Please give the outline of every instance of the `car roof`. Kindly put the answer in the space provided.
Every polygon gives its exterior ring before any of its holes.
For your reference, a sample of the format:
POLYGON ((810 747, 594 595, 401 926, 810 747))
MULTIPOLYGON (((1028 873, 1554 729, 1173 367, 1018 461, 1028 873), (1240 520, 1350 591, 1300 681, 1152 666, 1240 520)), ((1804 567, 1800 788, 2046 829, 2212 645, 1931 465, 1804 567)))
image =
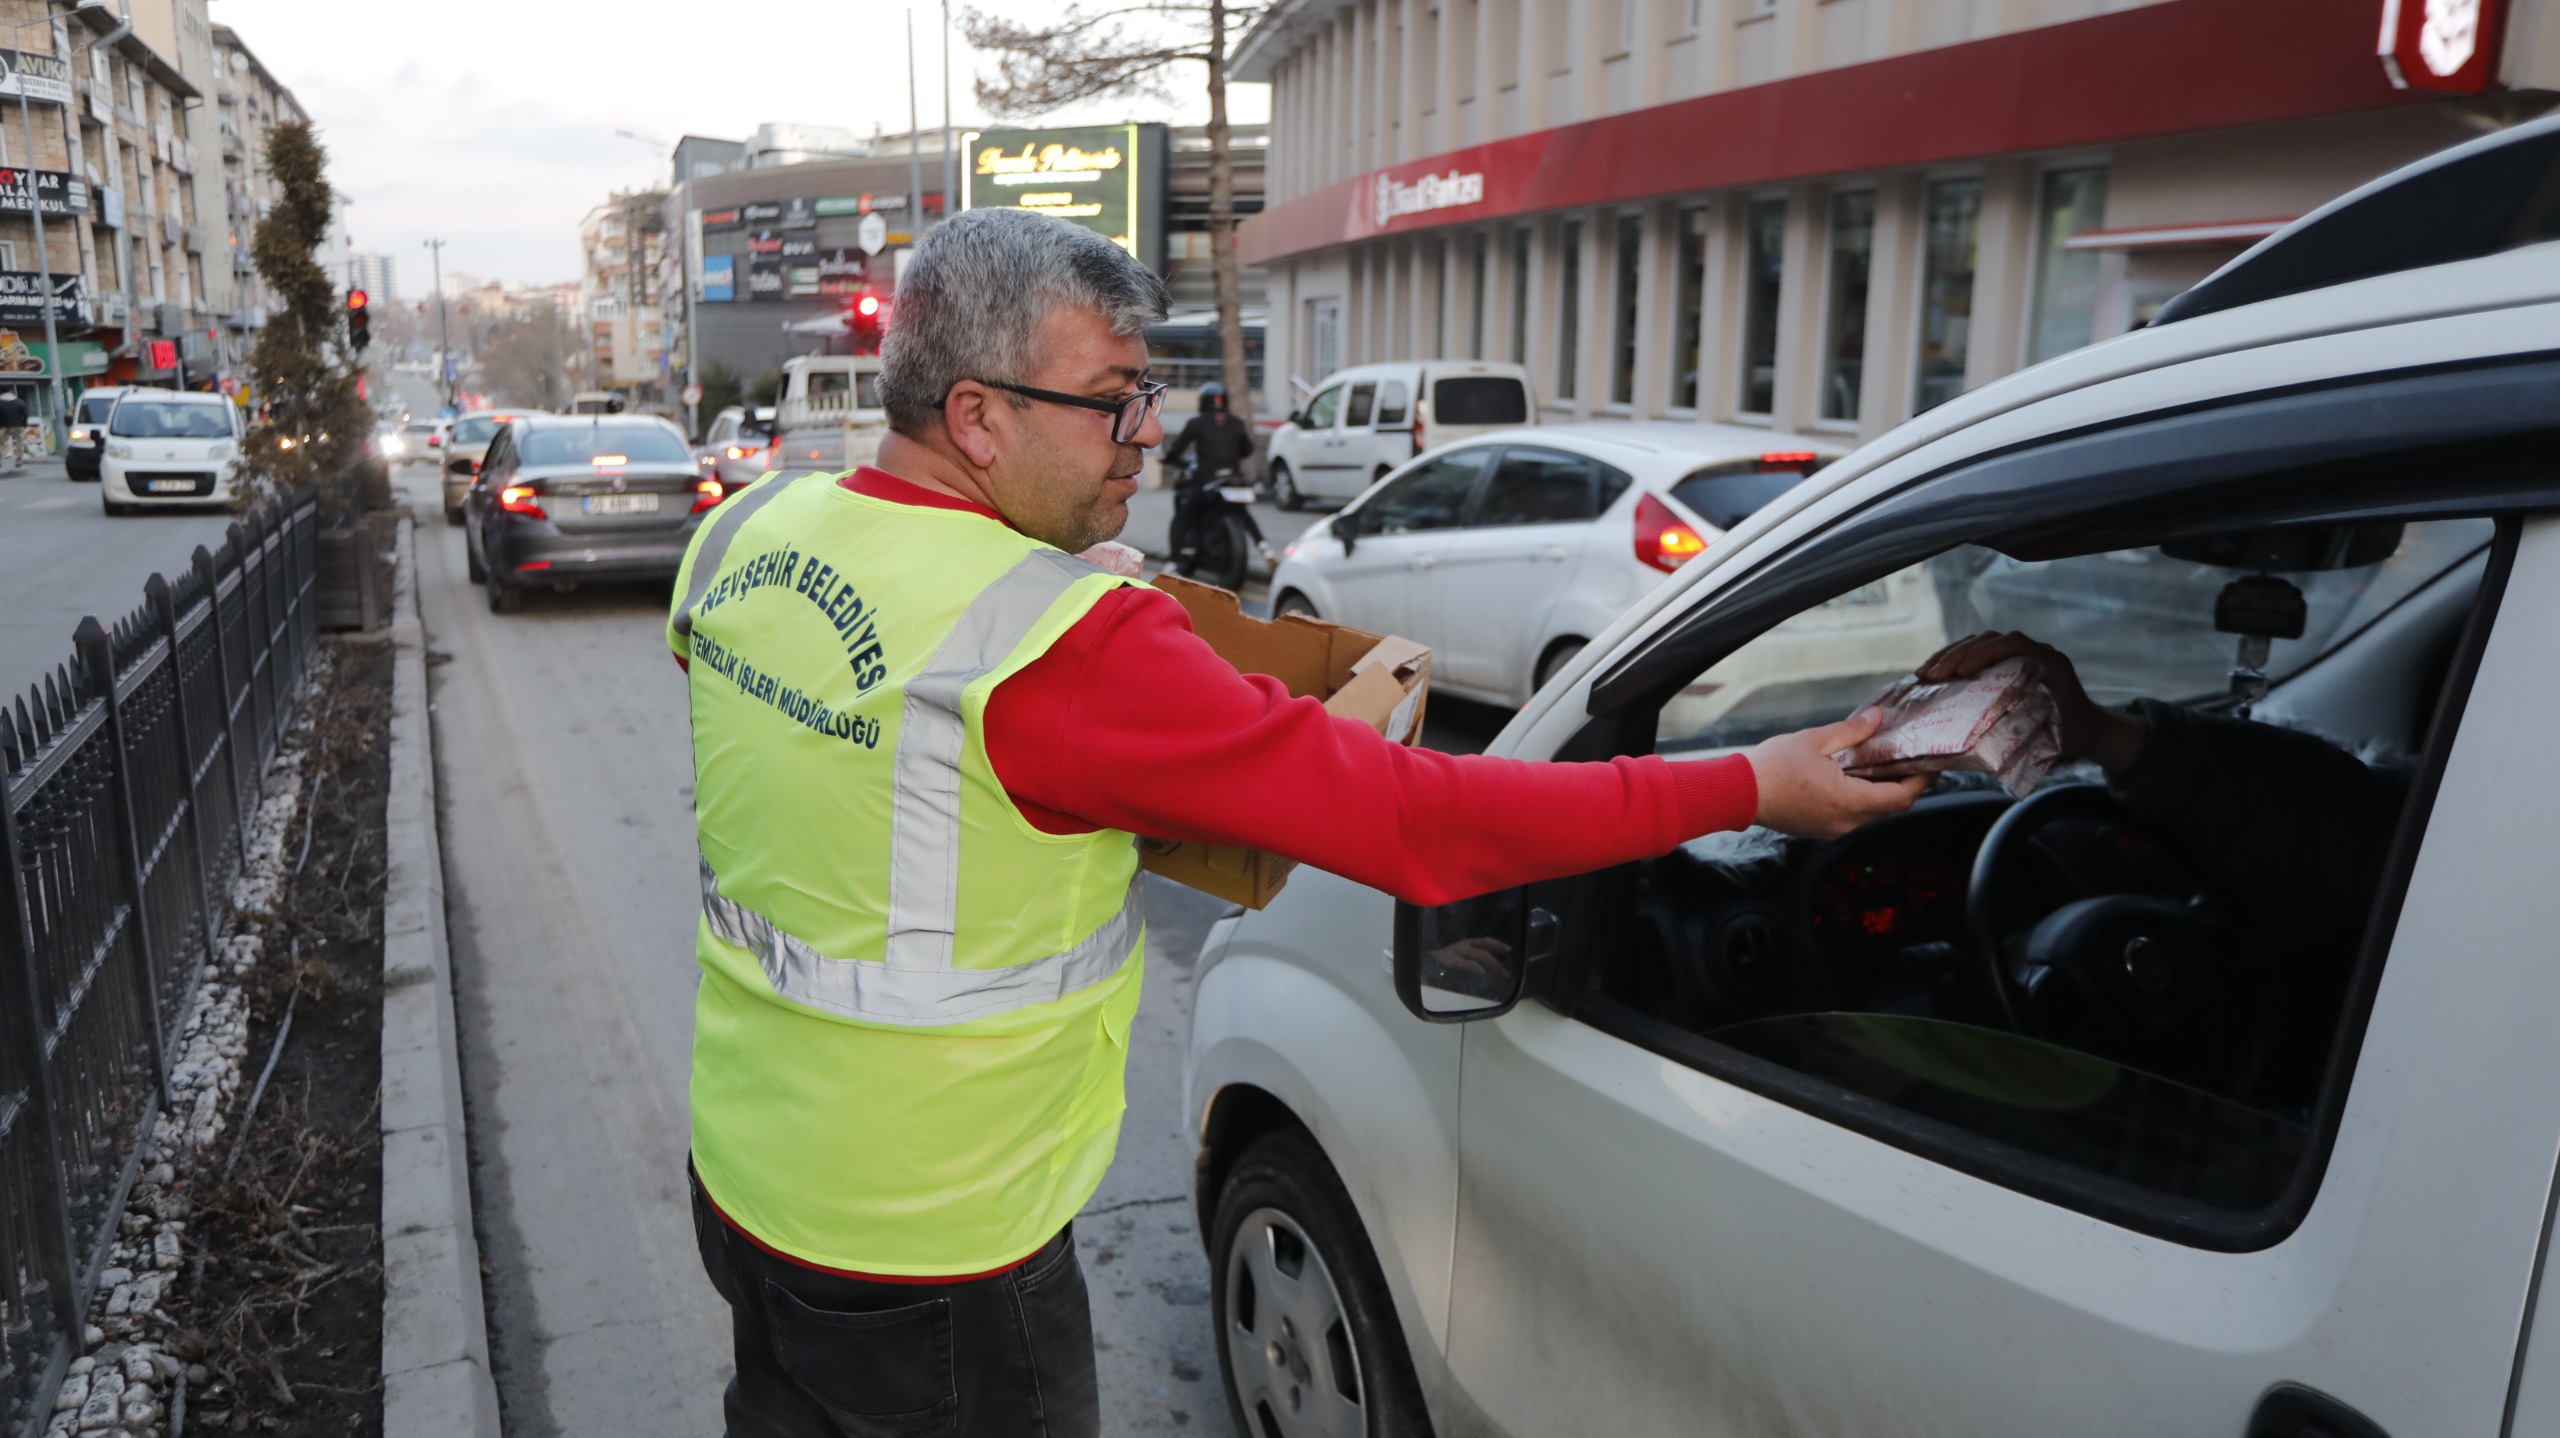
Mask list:
POLYGON ((1835 439, 1793 434, 1751 426, 1673 421, 1600 421, 1519 427, 1471 437, 1447 447, 1452 451, 1518 444, 1546 445, 1592 456, 1648 478, 1677 477, 1705 463, 1755 458, 1774 452, 1809 451, 1831 460, 1848 452, 1848 446, 1835 439))

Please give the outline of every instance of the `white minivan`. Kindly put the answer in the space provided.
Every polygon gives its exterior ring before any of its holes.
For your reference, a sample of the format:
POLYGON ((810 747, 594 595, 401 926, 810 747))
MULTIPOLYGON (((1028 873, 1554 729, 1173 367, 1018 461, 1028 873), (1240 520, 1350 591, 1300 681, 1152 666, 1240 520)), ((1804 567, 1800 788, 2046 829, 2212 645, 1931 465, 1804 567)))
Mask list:
POLYGON ((2090 699, 2140 721, 2132 747, 2059 768, 2026 796, 1946 774, 1910 809, 1824 843, 1750 829, 1611 868, 1426 908, 1307 869, 1266 909, 1214 925, 1195 968, 1184 1094, 1219 1357, 1237 1428, 1261 1438, 1301 1435, 2073 1435, 2077 1438, 2501 1438, 2560 1434, 2560 1304, 2538 1301, 2560 1215, 2560 977, 2545 894, 2559 847, 2560 577, 2560 116, 2478 139, 2316 210, 2167 304, 2149 325, 1946 402, 1789 489, 1655 588, 1554 677, 1489 748, 1515 760, 1705 759, 1839 716, 1956 636, 2020 630, 2065 657, 2090 699))
POLYGON ((103 510, 112 517, 146 507, 227 505, 237 491, 241 441, 245 432, 240 408, 219 394, 132 387, 118 396, 106 419, 100 465, 103 510))
POLYGON ((1269 442, 1269 482, 1274 500, 1285 509, 1299 509, 1310 499, 1346 501, 1417 455, 1447 443, 1533 422, 1535 397, 1527 371, 1522 366, 1475 361, 1432 360, 1372 364, 1339 371, 1316 386, 1304 408, 1290 416, 1269 442))

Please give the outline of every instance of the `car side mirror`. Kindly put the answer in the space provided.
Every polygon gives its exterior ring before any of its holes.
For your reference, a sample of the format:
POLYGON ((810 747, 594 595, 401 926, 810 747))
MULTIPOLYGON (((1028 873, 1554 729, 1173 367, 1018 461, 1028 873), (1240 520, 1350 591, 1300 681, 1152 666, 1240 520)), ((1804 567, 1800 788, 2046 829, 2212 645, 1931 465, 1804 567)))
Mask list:
POLYGON ((1398 998, 1415 1017, 1430 1023, 1460 1023, 1495 1017, 1512 1010, 1523 994, 1529 966, 1554 957, 1562 928, 1555 914, 1529 903, 1527 889, 1515 888, 1431 908, 1399 901, 1394 925, 1393 980, 1398 998))
POLYGON ((1338 513, 1327 522, 1328 531, 1343 544, 1346 558, 1355 552, 1360 525, 1357 512, 1338 513))
POLYGON ((1307 419, 1302 411, 1293 411, 1287 416, 1286 423, 1297 426, 1303 429, 1307 427, 1307 419))

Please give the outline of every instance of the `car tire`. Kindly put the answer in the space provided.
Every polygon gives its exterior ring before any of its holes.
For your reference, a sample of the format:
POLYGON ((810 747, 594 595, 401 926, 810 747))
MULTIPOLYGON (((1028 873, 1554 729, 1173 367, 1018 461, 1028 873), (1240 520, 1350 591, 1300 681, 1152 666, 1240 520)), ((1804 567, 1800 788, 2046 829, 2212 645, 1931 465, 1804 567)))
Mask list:
POLYGON ((1292 512, 1302 510, 1308 501, 1294 484, 1294 477, 1286 462, 1275 462, 1270 469, 1270 485, 1274 501, 1281 509, 1292 512))
POLYGON ((1382 482, 1392 473, 1392 466, 1380 465, 1375 470, 1372 477, 1372 485, 1382 482))
POLYGON ((520 585, 499 581, 493 578, 486 582, 485 593, 489 613, 504 615, 518 612, 522 606, 523 589, 520 585))
POLYGON ((1260 1435, 1301 1431, 1358 1432, 1369 1438, 1426 1438, 1432 1430, 1406 1344, 1377 1260, 1337 1174, 1311 1137, 1291 1127, 1258 1138, 1238 1156, 1221 1185, 1211 1228, 1211 1297, 1221 1373, 1236 1432, 1260 1435))
POLYGON ((109 517, 124 517, 132 513, 132 507, 106 497, 102 490, 101 501, 103 513, 109 517))
POLYGON ((449 527, 460 527, 464 522, 464 511, 458 506, 449 506, 444 509, 445 521, 449 527))
POLYGON ((1566 638, 1551 644, 1536 665, 1533 677, 1532 691, 1542 690, 1553 676, 1569 664, 1586 646, 1587 641, 1577 638, 1566 638))
POLYGON ((1275 618, 1292 614, 1301 615, 1311 619, 1321 618, 1315 606, 1301 592, 1290 590, 1285 592, 1274 602, 1273 613, 1275 618))

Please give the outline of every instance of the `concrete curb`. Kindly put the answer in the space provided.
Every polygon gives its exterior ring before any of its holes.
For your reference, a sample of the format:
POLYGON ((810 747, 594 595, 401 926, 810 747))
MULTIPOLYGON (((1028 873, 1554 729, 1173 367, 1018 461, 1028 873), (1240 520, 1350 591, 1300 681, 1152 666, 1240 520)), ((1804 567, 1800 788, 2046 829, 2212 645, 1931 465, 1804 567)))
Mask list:
POLYGON ((381 1052, 383 1305, 382 1360, 384 1438, 499 1437, 499 1409, 490 1367, 471 1197, 439 836, 413 521, 404 511, 399 522, 393 623, 394 673, 390 742, 381 1052))

